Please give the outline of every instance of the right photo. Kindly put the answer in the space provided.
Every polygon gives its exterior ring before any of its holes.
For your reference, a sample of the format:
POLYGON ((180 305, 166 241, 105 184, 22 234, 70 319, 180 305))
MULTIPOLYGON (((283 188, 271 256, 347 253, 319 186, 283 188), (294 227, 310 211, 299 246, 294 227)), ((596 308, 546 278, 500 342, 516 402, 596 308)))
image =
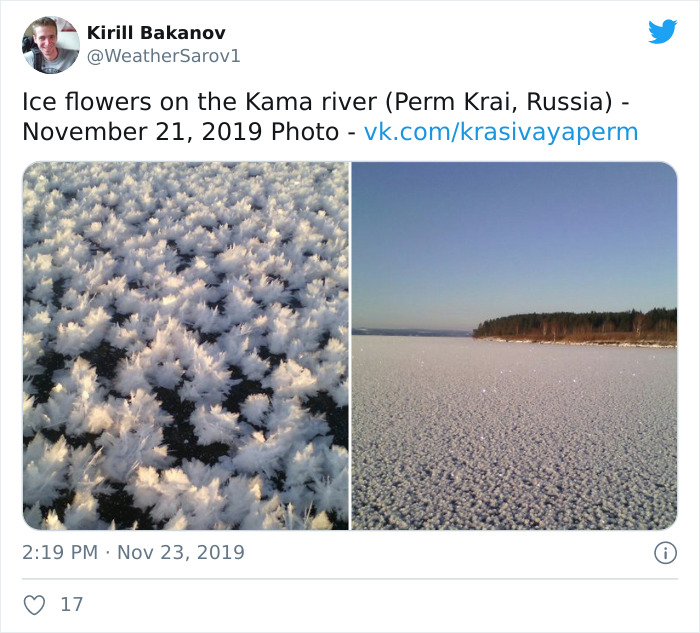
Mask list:
POLYGON ((352 529, 361 530, 660 530, 675 522, 677 507, 677 188, 675 171, 664 163, 352 163, 352 391, 352 529))

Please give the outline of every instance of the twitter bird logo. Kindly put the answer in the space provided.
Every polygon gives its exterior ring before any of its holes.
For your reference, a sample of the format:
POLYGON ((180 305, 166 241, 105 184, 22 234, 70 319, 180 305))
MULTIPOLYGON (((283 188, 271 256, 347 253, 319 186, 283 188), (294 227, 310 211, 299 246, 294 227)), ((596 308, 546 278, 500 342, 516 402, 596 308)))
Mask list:
POLYGON ((654 39, 650 41, 650 43, 659 44, 667 42, 673 35, 677 21, 668 19, 664 21, 662 26, 658 26, 649 21, 649 30, 654 39))

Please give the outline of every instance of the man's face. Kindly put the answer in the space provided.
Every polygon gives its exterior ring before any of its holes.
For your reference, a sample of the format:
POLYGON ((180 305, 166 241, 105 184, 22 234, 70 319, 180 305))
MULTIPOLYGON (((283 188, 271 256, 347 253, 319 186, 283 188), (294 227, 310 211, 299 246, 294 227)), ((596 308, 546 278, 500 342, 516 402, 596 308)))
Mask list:
POLYGON ((35 28, 34 40, 35 42, 45 58, 50 61, 54 59, 58 55, 58 51, 56 47, 57 37, 57 30, 52 26, 39 26, 35 28))

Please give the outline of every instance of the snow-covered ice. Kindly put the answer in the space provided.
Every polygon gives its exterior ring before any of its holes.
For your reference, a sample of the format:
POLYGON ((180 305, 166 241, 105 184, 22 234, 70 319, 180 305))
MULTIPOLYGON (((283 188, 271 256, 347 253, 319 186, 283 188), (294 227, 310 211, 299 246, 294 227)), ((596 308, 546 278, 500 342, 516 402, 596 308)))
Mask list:
POLYGON ((348 169, 346 164, 282 163, 232 164, 136 163, 36 163, 26 170, 24 186, 24 518, 34 527, 53 529, 139 528, 144 529, 285 529, 346 527, 348 519, 347 390, 348 368, 348 169))
POLYGON ((518 345, 470 339, 360 336, 353 337, 352 446, 353 529, 660 529, 670 526, 676 518, 676 350, 522 344, 518 345))

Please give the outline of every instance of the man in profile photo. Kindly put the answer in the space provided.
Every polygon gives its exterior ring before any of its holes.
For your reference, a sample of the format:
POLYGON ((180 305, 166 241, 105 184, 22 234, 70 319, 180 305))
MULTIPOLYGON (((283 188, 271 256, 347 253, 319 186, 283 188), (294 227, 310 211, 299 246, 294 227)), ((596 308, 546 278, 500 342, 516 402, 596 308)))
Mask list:
POLYGON ((70 67, 76 59, 78 54, 77 50, 57 46, 58 38, 58 27, 56 21, 49 17, 43 17, 34 21, 31 26, 33 41, 36 46, 24 54, 25 58, 30 65, 40 72, 48 74, 56 74, 64 71, 70 67))

